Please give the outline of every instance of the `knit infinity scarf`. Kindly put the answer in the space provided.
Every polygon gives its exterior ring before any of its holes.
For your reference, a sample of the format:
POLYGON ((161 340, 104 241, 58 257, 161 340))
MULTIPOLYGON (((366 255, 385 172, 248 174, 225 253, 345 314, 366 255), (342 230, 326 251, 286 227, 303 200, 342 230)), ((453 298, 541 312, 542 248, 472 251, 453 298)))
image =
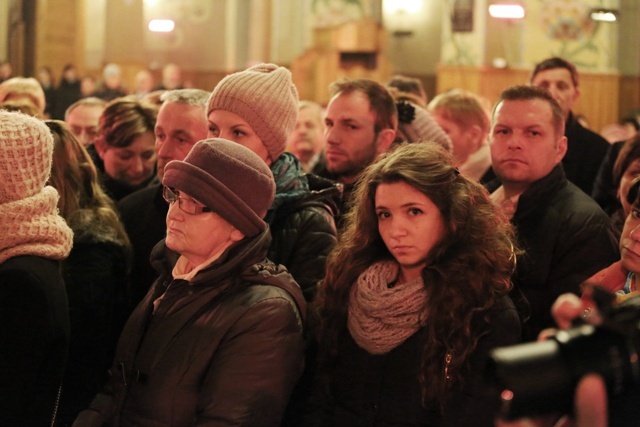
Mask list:
POLYGON ((57 203, 59 196, 56 190, 52 186, 47 186, 40 192, 30 197, 0 204, 0 264, 12 257, 23 255, 34 255, 52 259, 62 259, 69 255, 73 239, 73 233, 64 220, 57 212, 57 203))
POLYGON ((415 333, 425 322, 423 311, 427 297, 427 293, 421 278, 389 288, 388 284, 393 282, 398 276, 398 264, 392 261, 382 261, 372 265, 360 275, 351 290, 350 297, 347 322, 350 333, 356 343, 363 349, 372 354, 384 354, 394 349, 415 333))

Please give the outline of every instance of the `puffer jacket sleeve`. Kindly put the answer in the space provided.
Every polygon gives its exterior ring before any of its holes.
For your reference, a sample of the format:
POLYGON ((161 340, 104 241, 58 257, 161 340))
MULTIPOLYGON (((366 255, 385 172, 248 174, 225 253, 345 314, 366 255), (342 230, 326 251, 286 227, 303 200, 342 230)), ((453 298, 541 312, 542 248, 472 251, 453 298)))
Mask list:
POLYGON ((255 303, 231 326, 212 361, 202 387, 198 404, 199 412, 196 426, 278 426, 291 393, 302 371, 304 363, 302 325, 299 313, 288 299, 280 295, 274 296, 255 303))
POLYGON ((309 205, 282 218, 282 223, 272 226, 273 242, 267 257, 276 263, 285 266, 300 286, 306 301, 311 301, 315 295, 317 283, 323 279, 325 275, 326 260, 329 253, 337 241, 337 233, 333 216, 326 207, 318 205, 309 205))

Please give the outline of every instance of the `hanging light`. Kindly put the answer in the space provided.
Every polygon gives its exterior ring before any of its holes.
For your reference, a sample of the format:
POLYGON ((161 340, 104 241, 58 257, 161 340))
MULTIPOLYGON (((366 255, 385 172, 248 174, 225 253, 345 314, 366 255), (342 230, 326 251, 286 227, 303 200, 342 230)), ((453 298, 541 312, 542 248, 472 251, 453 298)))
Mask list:
POLYGON ((525 14, 524 8, 521 3, 511 2, 502 2, 498 3, 494 3, 489 5, 489 13, 491 17, 502 19, 520 19, 524 18, 525 14))
POLYGON ((152 19, 148 25, 148 29, 153 32, 171 32, 175 28, 175 24, 173 20, 167 19, 152 19))

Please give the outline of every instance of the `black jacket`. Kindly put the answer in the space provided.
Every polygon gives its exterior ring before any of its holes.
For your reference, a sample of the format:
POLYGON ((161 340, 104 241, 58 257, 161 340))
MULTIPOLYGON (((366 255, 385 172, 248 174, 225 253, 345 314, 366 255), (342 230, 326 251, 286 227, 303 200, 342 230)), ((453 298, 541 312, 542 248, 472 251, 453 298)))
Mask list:
POLYGON ((309 192, 299 197, 290 199, 273 210, 269 211, 265 219, 269 224, 272 231, 273 239, 267 257, 277 264, 285 265, 299 284, 307 301, 312 300, 315 293, 317 283, 324 278, 325 272, 326 258, 338 239, 334 220, 334 216, 337 212, 341 191, 340 187, 332 181, 313 175, 309 174, 304 176, 309 182, 309 192))
MULTIPOLYGON (((524 252, 517 262, 517 268, 513 279, 515 292, 521 291, 529 304, 530 318, 523 325, 523 337, 525 341, 534 340, 542 329, 555 326, 550 311, 552 304, 560 294, 569 292, 581 295, 580 284, 595 273, 619 259, 618 245, 608 216, 592 199, 565 178, 562 166, 558 165, 547 176, 532 184, 520 197, 512 222, 516 227, 518 239, 524 252)), ((514 293, 514 300, 518 306, 518 296, 514 293)), ((521 311, 528 310, 520 304, 521 311)))
POLYGON ((99 390, 103 387, 108 377, 107 372, 112 362, 117 340, 130 312, 128 302, 128 282, 129 250, 123 238, 116 233, 112 226, 95 216, 84 216, 82 221, 69 221, 74 233, 73 247, 68 257, 62 264, 63 277, 69 300, 70 332, 69 354, 59 412, 61 420, 70 424, 81 410, 86 408, 99 390))
POLYGON ((264 258, 269 242, 269 230, 260 235, 241 241, 226 250, 219 259, 201 271, 189 282, 173 279, 171 272, 178 255, 167 249, 163 240, 155 247, 151 258, 160 275, 153 287, 131 316, 119 341, 110 379, 103 393, 98 395, 88 410, 81 413, 75 426, 99 426, 108 421, 116 425, 159 426, 223 425, 264 426, 278 425, 292 389, 303 368, 303 347, 302 326, 304 321, 305 303, 299 288, 287 271, 264 258))
POLYGON ((135 192, 119 201, 117 205, 123 223, 132 245, 133 260, 130 277, 131 292, 130 296, 132 305, 131 310, 142 300, 157 277, 157 273, 150 263, 150 255, 152 250, 157 243, 166 237, 166 218, 168 211, 168 205, 162 196, 162 186, 159 182, 155 184, 135 192))
POLYGON ((0 264, 0 426, 38 427, 51 425, 66 362, 69 337, 68 303, 60 270, 60 262, 36 256, 16 256, 0 264))
POLYGON ((604 138, 588 129, 584 128, 570 113, 565 126, 565 135, 567 138, 567 151, 562 161, 562 163, 567 179, 574 184, 588 195, 592 194, 595 179, 604 158, 610 145, 604 138))
POLYGON ((472 427, 493 426, 498 407, 498 392, 485 382, 484 373, 489 351, 496 347, 515 344, 519 341, 520 331, 517 313, 509 297, 503 297, 496 306, 487 313, 488 325, 484 324, 475 331, 479 335, 483 335, 469 360, 468 371, 464 375, 465 385, 455 389, 441 416, 434 402, 422 403, 421 387, 419 378, 424 339, 422 331, 417 332, 396 348, 383 355, 372 355, 357 345, 346 328, 340 338, 340 347, 335 369, 329 380, 329 390, 322 385, 320 371, 316 380, 303 425, 307 427, 324 427, 415 426, 428 427, 433 426, 472 427))

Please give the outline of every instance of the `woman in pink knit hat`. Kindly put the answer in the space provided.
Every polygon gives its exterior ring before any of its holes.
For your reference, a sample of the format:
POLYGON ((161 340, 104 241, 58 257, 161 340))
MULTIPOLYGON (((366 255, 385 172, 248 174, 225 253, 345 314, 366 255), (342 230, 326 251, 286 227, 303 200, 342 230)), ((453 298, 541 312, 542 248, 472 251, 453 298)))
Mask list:
POLYGON ((209 127, 209 137, 224 138, 245 146, 260 156, 270 168, 276 181, 276 196, 264 219, 270 226, 273 238, 268 257, 276 263, 286 266, 299 284, 307 300, 311 300, 315 293, 316 283, 324 278, 326 257, 336 241, 336 229, 333 216, 337 214, 337 203, 341 194, 338 186, 330 181, 312 174, 303 174, 297 158, 285 150, 289 135, 294 129, 298 112, 298 93, 292 81, 291 73, 285 68, 272 64, 259 64, 242 71, 229 75, 220 81, 209 98, 207 112, 209 127))
POLYGON ((54 142, 49 130, 41 120, 20 113, 0 112, 0 426, 43 426, 54 425, 55 417, 67 354, 69 335, 69 315, 65 287, 60 271, 60 261, 68 256, 72 245, 73 233, 58 213, 57 206, 59 195, 55 188, 47 184, 51 171, 54 142))

